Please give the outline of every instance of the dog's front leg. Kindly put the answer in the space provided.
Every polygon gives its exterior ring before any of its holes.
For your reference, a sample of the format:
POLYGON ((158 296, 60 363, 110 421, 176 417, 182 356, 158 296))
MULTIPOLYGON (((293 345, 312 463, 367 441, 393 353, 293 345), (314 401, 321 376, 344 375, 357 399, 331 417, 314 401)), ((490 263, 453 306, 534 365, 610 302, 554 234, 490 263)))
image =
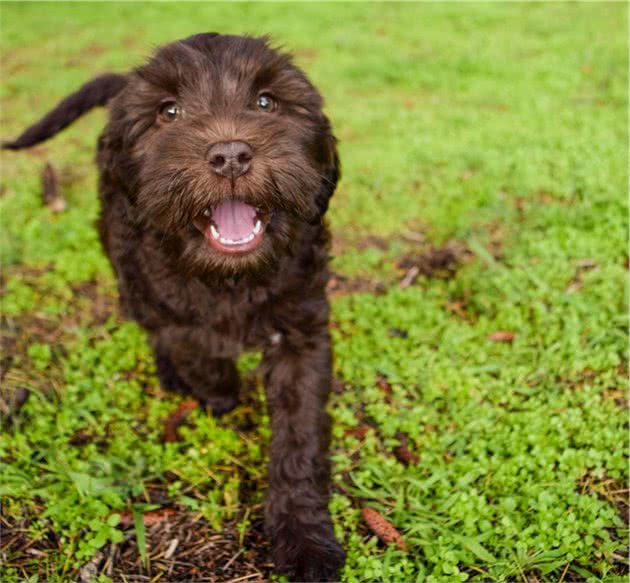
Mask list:
POLYGON ((334 581, 345 559, 344 552, 335 538, 331 519, 328 510, 330 467, 327 455, 330 438, 330 420, 325 408, 331 384, 332 371, 330 338, 326 326, 318 330, 287 333, 265 354, 266 390, 271 417, 272 433, 269 472, 269 488, 266 499, 265 516, 266 528, 272 541, 274 561, 278 570, 297 581, 334 581))

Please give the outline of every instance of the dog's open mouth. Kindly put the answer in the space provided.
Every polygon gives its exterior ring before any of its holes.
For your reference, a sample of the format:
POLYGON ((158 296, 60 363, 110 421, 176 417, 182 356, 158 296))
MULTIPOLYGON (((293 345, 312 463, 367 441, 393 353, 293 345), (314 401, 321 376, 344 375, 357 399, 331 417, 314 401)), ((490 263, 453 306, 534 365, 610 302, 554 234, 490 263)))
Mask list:
POLYGON ((261 244, 267 221, 267 216, 255 207, 238 200, 229 199, 213 207, 205 209, 201 215, 195 219, 195 226, 202 232, 209 243, 215 249, 224 253, 246 253, 254 250, 261 244))

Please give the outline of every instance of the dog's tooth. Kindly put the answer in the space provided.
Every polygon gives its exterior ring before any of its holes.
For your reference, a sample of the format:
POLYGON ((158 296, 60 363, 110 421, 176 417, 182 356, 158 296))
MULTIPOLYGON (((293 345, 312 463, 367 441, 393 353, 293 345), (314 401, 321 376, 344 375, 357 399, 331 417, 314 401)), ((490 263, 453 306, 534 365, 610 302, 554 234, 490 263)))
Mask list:
POLYGON ((262 226, 262 224, 260 220, 257 220, 257 221, 254 227, 253 232, 254 234, 258 234, 261 230, 262 226))
MULTIPOLYGON (((214 237, 219 240, 219 242, 225 245, 239 245, 248 243, 252 241, 255 237, 255 229, 247 235, 241 238, 235 240, 223 237, 218 233, 215 228, 211 224, 211 230, 214 237)), ((259 227, 258 231, 259 233, 260 229, 259 227)))
POLYGON ((212 214, 210 209, 206 208, 207 209, 204 209, 203 213, 202 213, 204 217, 208 218, 211 217, 212 214))

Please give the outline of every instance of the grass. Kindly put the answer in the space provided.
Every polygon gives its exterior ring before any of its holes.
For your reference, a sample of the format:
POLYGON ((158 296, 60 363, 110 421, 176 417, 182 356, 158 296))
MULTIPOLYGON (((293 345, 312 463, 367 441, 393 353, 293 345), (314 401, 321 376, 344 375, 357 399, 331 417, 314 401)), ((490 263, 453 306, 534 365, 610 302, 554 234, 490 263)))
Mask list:
MULTIPOLYGON (((624 4, 556 3, 508 4, 32 4, 2 3, 2 137, 12 137, 80 83, 105 70, 123 70, 141 62, 153 46, 203 30, 271 35, 292 51, 324 94, 339 140, 345 174, 331 207, 336 276, 332 291, 337 390, 333 395, 335 487, 330 508, 348 555, 343 581, 618 581, 628 574, 627 293, 628 75, 627 8, 624 4), (360 517, 363 506, 377 510, 397 528, 407 542, 407 551, 379 543, 360 517), (396 455, 402 443, 415 457, 396 455)), ((52 141, 25 153, 2 155, 3 360, 2 507, 2 581, 76 580, 88 565, 99 582, 128 577, 168 579, 163 550, 177 531, 190 534, 192 524, 229 550, 221 562, 190 540, 192 560, 169 564, 184 579, 226 580, 237 576, 273 577, 259 532, 269 429, 260 387, 255 381, 247 404, 219 422, 195 410, 175 443, 163 443, 164 422, 181 400, 159 389, 144 333, 118 315, 114 279, 97 242, 94 146, 105 113, 95 111, 52 141), (41 205, 39 174, 48 159, 61 171, 68 211, 55 215, 41 205), (181 531, 142 525, 137 513, 160 507, 176 508, 181 531)), ((243 371, 252 371, 256 358, 242 360, 243 371)))

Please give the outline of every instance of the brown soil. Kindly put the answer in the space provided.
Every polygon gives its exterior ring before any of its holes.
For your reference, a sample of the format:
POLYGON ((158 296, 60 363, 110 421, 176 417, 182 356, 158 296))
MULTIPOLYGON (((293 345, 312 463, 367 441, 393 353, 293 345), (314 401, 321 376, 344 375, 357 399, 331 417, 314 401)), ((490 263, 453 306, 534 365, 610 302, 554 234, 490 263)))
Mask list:
MULTIPOLYGON (((102 572, 116 581, 134 582, 165 581, 171 583, 187 581, 233 583, 244 581, 256 583, 269 580, 272 571, 269 544, 262 531, 262 521, 257 518, 241 538, 236 523, 229 524, 221 531, 213 530, 205 520, 185 511, 170 512, 167 519, 146 527, 146 545, 147 563, 143 564, 133 527, 129 528, 124 541, 119 544, 109 544, 102 548, 91 561, 73 573, 67 573, 69 580, 89 581, 102 572)), ((24 520, 14 524, 8 518, 0 517, 3 535, 0 545, 0 551, 5 567, 15 569, 24 575, 38 573, 41 579, 47 580, 47 565, 64 559, 60 556, 62 549, 58 536, 49 529, 41 539, 32 539, 28 532, 29 523, 24 520)))

